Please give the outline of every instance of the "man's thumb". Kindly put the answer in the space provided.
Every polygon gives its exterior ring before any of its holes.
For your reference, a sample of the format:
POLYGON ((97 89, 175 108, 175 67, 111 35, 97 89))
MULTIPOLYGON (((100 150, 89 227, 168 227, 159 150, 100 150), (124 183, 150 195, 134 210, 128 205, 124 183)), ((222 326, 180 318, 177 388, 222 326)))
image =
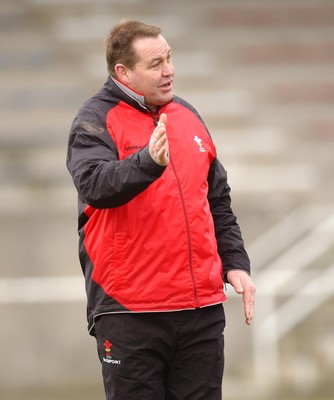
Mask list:
POLYGON ((234 289, 236 293, 241 294, 245 291, 244 290, 241 282, 240 279, 236 279, 231 281, 230 282, 234 289))
POLYGON ((167 124, 167 115, 163 113, 163 115, 162 113, 159 119, 158 125, 162 123, 163 124, 166 126, 167 124))

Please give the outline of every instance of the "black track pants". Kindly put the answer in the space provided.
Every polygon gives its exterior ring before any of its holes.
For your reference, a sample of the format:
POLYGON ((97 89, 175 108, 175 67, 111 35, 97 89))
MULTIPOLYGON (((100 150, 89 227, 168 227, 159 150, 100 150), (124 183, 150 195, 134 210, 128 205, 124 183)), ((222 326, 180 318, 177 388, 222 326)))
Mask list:
POLYGON ((217 305, 200 309, 174 312, 156 313, 129 313, 105 315, 96 319, 96 336, 98 352, 101 362, 106 396, 106 400, 221 400, 222 396, 221 388, 224 364, 224 337, 225 317, 222 305, 217 305))

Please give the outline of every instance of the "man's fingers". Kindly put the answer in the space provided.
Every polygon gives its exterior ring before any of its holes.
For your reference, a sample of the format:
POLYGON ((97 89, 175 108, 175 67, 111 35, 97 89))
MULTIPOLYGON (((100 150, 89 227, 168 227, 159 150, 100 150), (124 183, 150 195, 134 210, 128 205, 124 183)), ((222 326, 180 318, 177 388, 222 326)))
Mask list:
POLYGON ((236 292, 243 295, 244 311, 245 316, 246 324, 250 325, 251 321, 253 317, 254 309, 254 304, 255 294, 256 288, 249 275, 245 272, 237 270, 233 271, 233 270, 228 272, 228 280, 233 287, 236 292))
POLYGON ((166 127, 167 125, 167 115, 163 113, 164 114, 161 114, 159 119, 158 126, 162 124, 166 127))
POLYGON ((253 317, 254 309, 255 293, 256 289, 255 286, 250 278, 246 281, 244 288, 243 300, 244 304, 244 309, 246 322, 249 326, 253 317))
POLYGON ((155 143, 156 147, 161 147, 165 144, 167 140, 167 136, 165 132, 164 134, 163 134, 157 139, 155 143))
POLYGON ((167 132, 166 134, 167 115, 162 113, 159 119, 158 124, 151 136, 149 144, 149 150, 150 154, 154 161, 161 165, 166 166, 169 162, 169 150, 167 132))
POLYGON ((167 140, 166 131, 167 119, 167 115, 165 114, 161 114, 158 124, 154 131, 152 136, 154 141, 157 142, 164 136, 167 140))
POLYGON ((246 322, 249 326, 253 317, 254 309, 254 302, 255 290, 251 289, 245 291, 243 297, 244 305, 244 309, 246 322))

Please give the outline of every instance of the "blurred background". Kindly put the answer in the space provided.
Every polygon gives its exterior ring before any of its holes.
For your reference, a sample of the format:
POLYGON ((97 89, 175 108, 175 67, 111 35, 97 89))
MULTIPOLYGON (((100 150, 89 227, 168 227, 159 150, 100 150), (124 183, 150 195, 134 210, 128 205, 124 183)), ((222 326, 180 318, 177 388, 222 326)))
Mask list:
POLYGON ((334 146, 334 0, 168 0, 0 0, 0 7, 0 290, 0 400, 83 400, 104 398, 94 339, 87 335, 84 284, 77 256, 76 194, 65 165, 67 138, 71 123, 82 102, 97 92, 107 76, 103 41, 110 28, 122 18, 133 18, 161 26, 164 35, 173 49, 173 59, 176 70, 175 93, 191 102, 204 118, 216 144, 220 158, 228 171, 234 206, 253 265, 253 278, 257 285, 256 317, 251 328, 244 325, 242 303, 228 288, 224 396, 225 400, 254 399, 334 399, 334 208, 333 198, 334 146))

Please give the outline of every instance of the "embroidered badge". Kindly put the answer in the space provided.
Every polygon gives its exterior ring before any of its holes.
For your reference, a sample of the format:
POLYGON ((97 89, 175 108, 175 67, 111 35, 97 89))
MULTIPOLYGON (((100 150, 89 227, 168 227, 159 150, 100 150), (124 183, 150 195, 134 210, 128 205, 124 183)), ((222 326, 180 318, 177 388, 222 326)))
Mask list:
POLYGON ((202 152, 206 152, 205 148, 204 148, 202 143, 202 139, 200 139, 197 135, 196 137, 195 135, 194 140, 197 144, 199 147, 199 151, 202 152))
POLYGON ((115 364, 119 365, 121 364, 121 360, 114 360, 111 354, 112 343, 108 340, 107 339, 104 343, 105 356, 103 358, 103 362, 110 364, 115 364))
POLYGON ((112 358, 111 355, 111 351, 112 343, 110 343, 107 339, 104 343, 105 351, 105 356, 107 359, 111 359, 112 358))

